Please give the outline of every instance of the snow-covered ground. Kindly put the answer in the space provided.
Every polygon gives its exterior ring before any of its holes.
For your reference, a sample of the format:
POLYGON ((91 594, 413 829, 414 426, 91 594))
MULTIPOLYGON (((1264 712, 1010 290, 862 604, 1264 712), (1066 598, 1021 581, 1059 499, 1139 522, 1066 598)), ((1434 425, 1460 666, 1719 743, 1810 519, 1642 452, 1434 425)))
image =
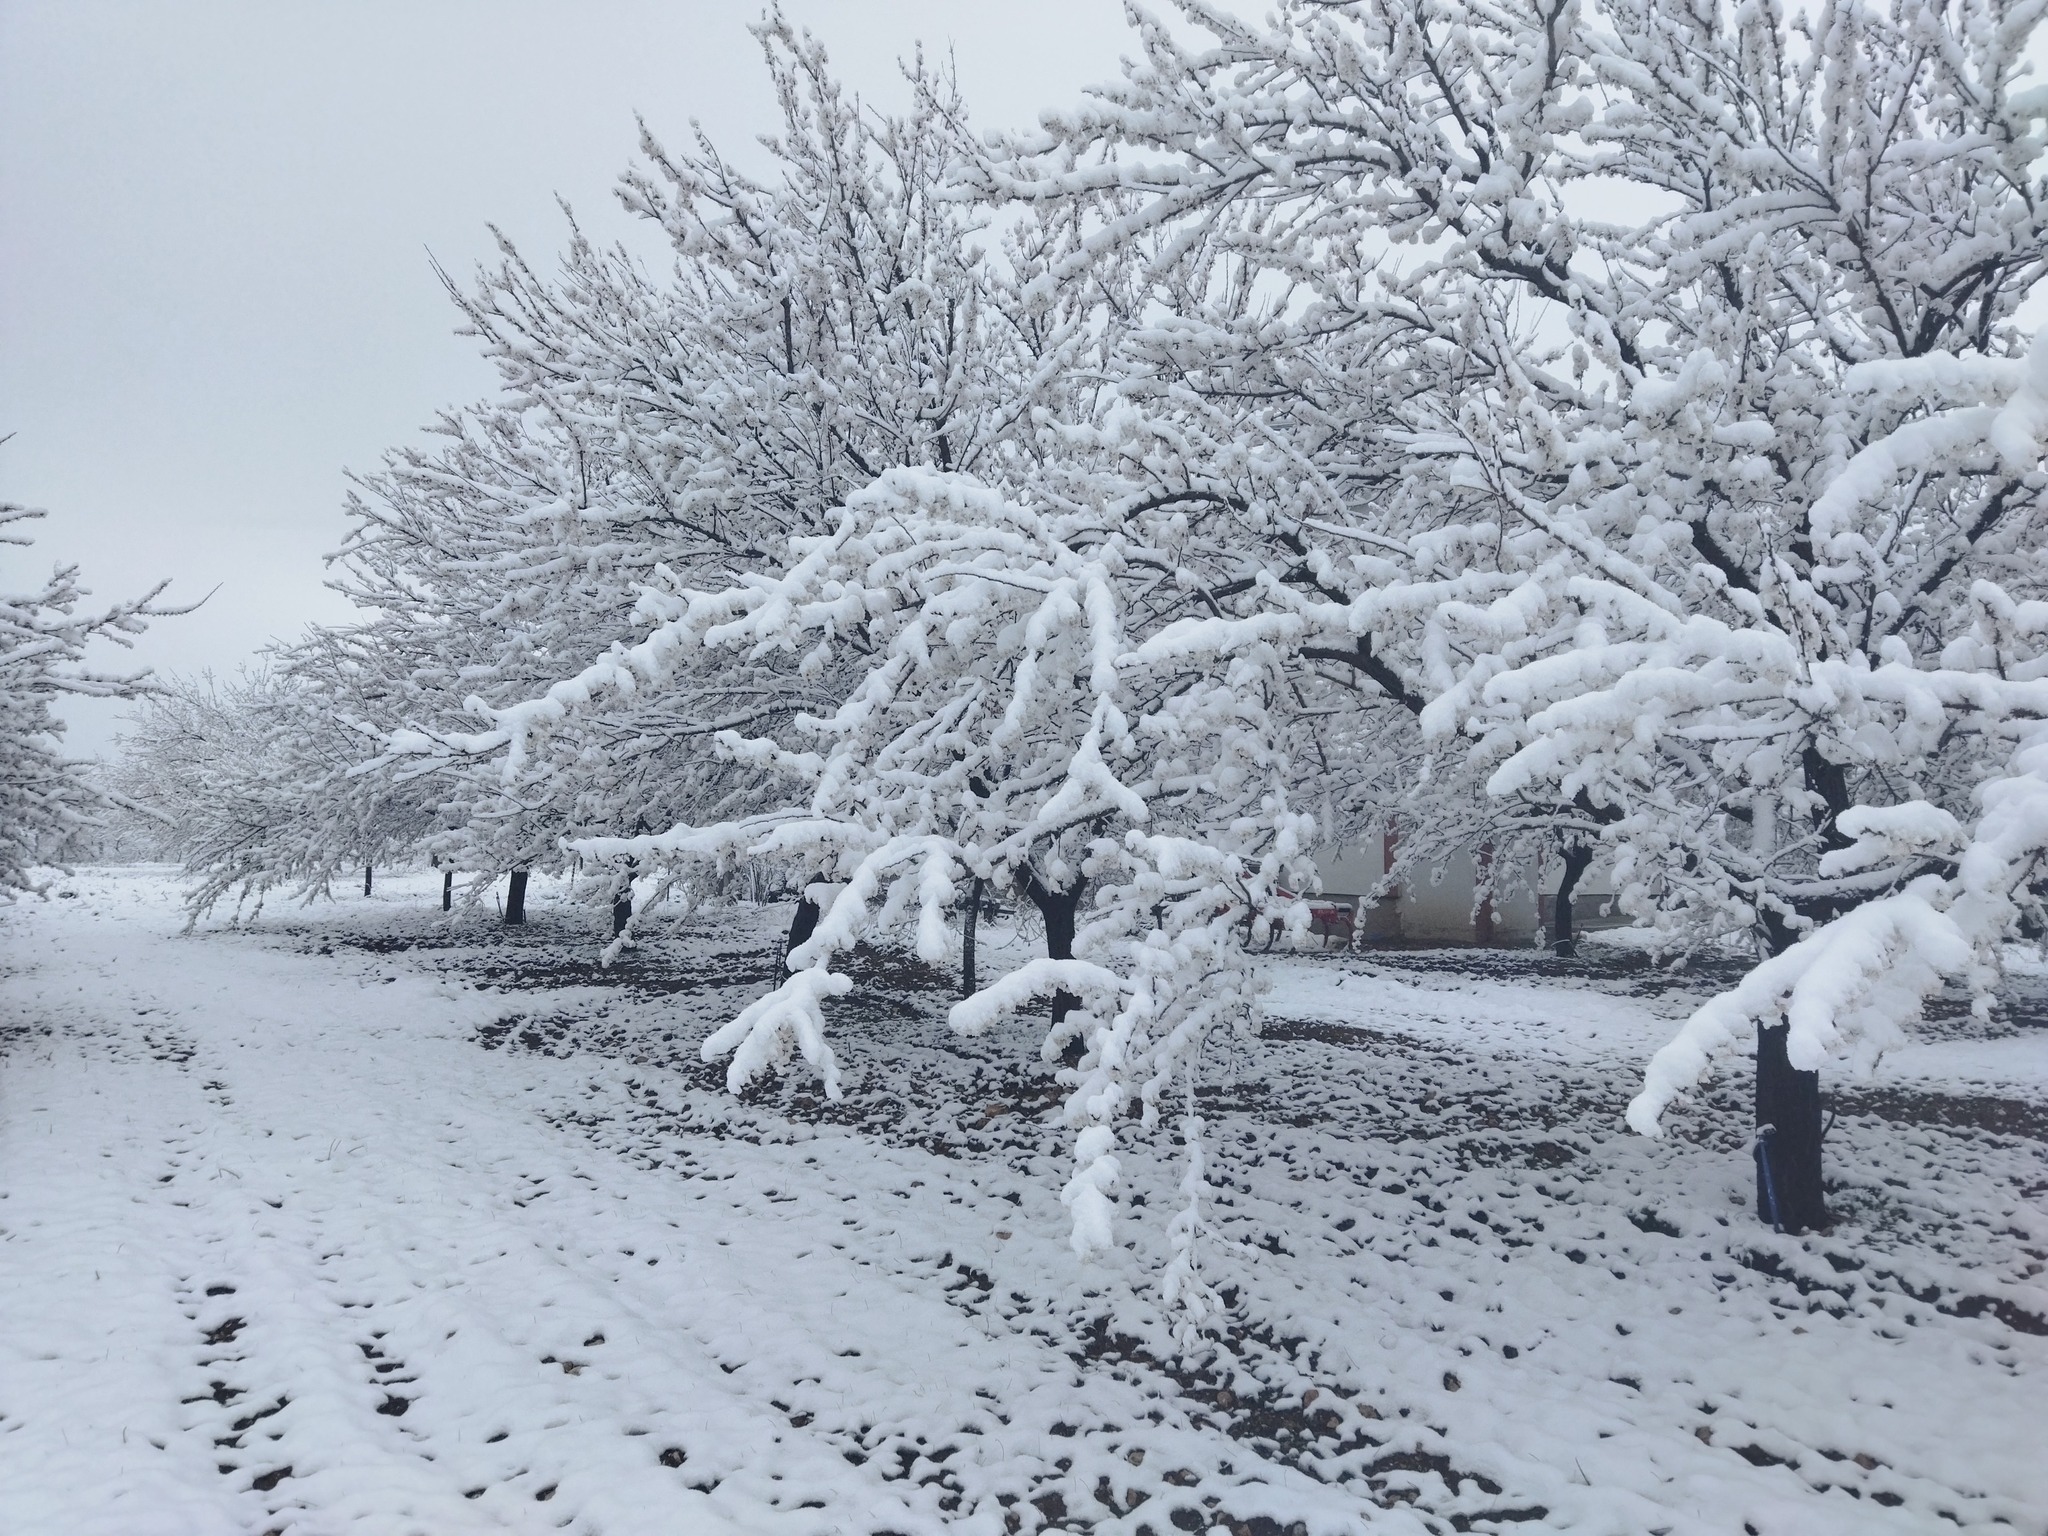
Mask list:
POLYGON ((0 914, 0 1528, 13 1536, 472 1531, 874 1533, 1039 1531, 1813 1533, 2046 1530, 2048 1032, 2029 1002, 1991 1027, 1952 1017, 1871 1083, 1841 1085, 1829 1148, 1842 1224, 1828 1238, 1778 1238, 1751 1219, 1739 1074, 1706 1093, 1658 1145, 1619 1128, 1636 1067, 1708 983, 1672 983, 1618 952, 1573 965, 1504 955, 1277 956, 1265 1040, 1217 1042, 1207 1115, 1216 1195, 1208 1272, 1232 1306, 1223 1350, 1205 1362, 1177 1361, 1152 1296, 1181 1165, 1172 1134, 1133 1135, 1119 1261, 1079 1265, 1056 1194, 1070 1164, 1054 1084, 1023 1027, 962 1043, 943 1032, 944 978, 876 956, 838 1012, 848 1097, 828 1106, 800 1076, 732 1100, 695 1044, 771 974, 778 912, 699 918, 599 972, 591 912, 539 899, 526 931, 498 929, 488 905, 442 918, 425 881, 180 939, 175 887, 160 872, 103 871, 0 914))

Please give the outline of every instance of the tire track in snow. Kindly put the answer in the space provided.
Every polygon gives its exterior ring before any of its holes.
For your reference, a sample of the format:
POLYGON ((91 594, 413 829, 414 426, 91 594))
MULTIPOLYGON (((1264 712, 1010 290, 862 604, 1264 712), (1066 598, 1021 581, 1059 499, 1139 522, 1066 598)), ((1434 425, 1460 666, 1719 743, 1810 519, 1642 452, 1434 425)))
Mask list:
MULTIPOLYGON (((448 1014, 451 999, 430 983, 309 985, 304 962, 239 948, 233 1004, 197 1003, 218 948, 156 939, 141 958, 150 982, 119 990, 191 1016, 202 1043, 197 1060, 155 1060, 100 1000, 36 998, 45 1020, 91 1032, 85 1046, 65 1032, 8 1061, 8 1153, 22 1137, 15 1123, 48 1117, 59 1161, 73 1157, 113 1054, 127 1054, 120 1133, 97 1144, 106 1171, 86 1189, 58 1168, 6 1164, 76 1204, 71 1220, 38 1208, 1 1259, 28 1271, 116 1225, 145 1236, 150 1258, 129 1265, 130 1289, 157 1293, 104 1397, 174 1403, 176 1417, 157 1426, 170 1476, 109 1476, 104 1442, 77 1455, 73 1497, 46 1529, 140 1532, 139 1509, 177 1503, 164 1531, 462 1531, 584 1527, 614 1531, 931 1527, 894 1492, 826 1447, 809 1447, 778 1412, 730 1387, 690 1328, 692 1297, 676 1231, 582 1171, 591 1151, 539 1122, 505 1072, 456 1040, 423 1039, 414 1021, 448 1014), (385 1023, 361 1024, 366 992, 385 1023), (557 1195, 529 1199, 536 1177, 557 1195)), ((43 1417, 61 1442, 75 1429, 117 1433, 105 1403, 85 1412, 43 1417)), ((34 1397, 9 1393, 4 1425, 34 1439, 34 1397)), ((74 1336, 93 1326, 73 1315, 53 1331, 74 1336)), ((57 954, 44 975, 78 960, 57 954)))

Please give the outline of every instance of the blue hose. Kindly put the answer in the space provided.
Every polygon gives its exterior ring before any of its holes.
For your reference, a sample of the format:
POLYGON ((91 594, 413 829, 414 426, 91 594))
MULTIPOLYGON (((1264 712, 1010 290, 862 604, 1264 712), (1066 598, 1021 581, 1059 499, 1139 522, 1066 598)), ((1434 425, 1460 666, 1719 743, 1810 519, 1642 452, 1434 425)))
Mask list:
POLYGON ((1775 1189, 1775 1182, 1768 1151, 1768 1145, 1776 1127, 1772 1125, 1759 1126, 1753 1149, 1762 1177, 1768 1210, 1774 1231, 1782 1233, 1784 1229, 1780 1214, 1780 1208, 1775 1189))

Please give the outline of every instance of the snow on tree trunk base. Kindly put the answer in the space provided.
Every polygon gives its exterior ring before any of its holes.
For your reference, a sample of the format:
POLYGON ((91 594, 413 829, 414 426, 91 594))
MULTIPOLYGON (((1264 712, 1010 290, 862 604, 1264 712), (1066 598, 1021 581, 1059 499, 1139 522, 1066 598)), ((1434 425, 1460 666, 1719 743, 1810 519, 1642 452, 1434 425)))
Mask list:
POLYGON ((528 871, 515 869, 510 874, 503 922, 508 925, 517 925, 525 923, 525 905, 528 871))
POLYGON ((1758 1029, 1755 1093, 1755 1119, 1757 1127, 1757 1210, 1762 1220, 1787 1233, 1823 1230, 1833 1225, 1825 1204, 1822 1175, 1822 1119, 1818 1072, 1794 1069, 1788 1056, 1789 1025, 1758 1029))

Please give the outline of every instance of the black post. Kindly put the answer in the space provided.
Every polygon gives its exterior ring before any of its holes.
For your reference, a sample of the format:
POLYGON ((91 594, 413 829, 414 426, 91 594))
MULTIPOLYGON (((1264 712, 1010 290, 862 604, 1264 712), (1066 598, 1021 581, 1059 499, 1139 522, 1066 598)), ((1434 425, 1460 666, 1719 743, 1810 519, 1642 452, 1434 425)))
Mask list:
POLYGON ((366 865, 364 873, 363 894, 367 897, 372 894, 372 888, 373 866, 366 865))
POLYGON ((1795 1070, 1788 1057, 1789 1025, 1759 1029, 1756 1073, 1755 1116, 1758 1133, 1757 1205, 1760 1217, 1779 1229, 1791 1233, 1825 1229, 1831 1225, 1823 1190, 1821 1097, 1818 1072, 1795 1070))
POLYGON ((528 878, 528 870, 516 869, 510 872, 506 903, 503 920, 506 925, 519 925, 525 923, 525 902, 528 878))
POLYGON ((444 870, 441 907, 444 912, 452 911, 452 898, 453 870, 444 870))
POLYGON ((978 914, 985 882, 979 877, 974 877, 971 886, 963 926, 961 998, 972 997, 977 992, 976 967, 976 942, 978 914))
POLYGON ((1592 860, 1593 850, 1587 845, 1574 845, 1565 849, 1563 855, 1563 872, 1555 900, 1552 948, 1557 955, 1568 958, 1576 953, 1573 898, 1576 887, 1592 860))

